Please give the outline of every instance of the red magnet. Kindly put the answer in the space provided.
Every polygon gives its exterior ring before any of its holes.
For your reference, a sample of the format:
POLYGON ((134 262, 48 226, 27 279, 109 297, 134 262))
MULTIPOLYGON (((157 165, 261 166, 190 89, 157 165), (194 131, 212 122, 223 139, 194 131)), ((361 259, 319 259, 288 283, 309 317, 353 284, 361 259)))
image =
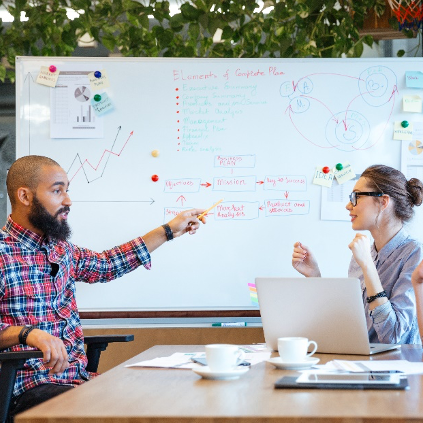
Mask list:
POLYGON ((330 168, 328 166, 324 166, 326 167, 323 167, 322 172, 326 174, 330 172, 330 168))
POLYGON ((52 65, 49 67, 49 70, 51 73, 55 73, 57 69, 56 66, 52 65))
POLYGON ((151 179, 153 180, 151 181, 157 182, 159 180, 159 176, 155 174, 156 175, 152 175, 151 179))

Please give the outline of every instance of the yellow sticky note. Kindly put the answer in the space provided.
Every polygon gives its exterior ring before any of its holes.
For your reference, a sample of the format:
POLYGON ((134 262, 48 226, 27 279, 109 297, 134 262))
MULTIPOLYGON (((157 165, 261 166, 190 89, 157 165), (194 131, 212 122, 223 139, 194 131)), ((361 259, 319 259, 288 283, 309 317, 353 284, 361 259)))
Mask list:
POLYGON ((333 170, 334 175, 337 180, 338 184, 342 184, 350 180, 355 178, 356 175, 352 168, 352 167, 349 162, 345 162, 344 164, 343 162, 343 169, 339 170, 338 171, 335 167, 333 170))
POLYGON ((408 112, 412 112, 421 113, 422 111, 422 100, 420 96, 416 95, 405 95, 403 98, 403 111, 408 112))
POLYGON ((54 73, 50 72, 48 67, 46 66, 41 66, 40 71, 37 77, 36 82, 36 83, 50 87, 55 87, 57 82, 58 77, 60 72, 57 69, 54 73))
POLYGON ((95 71, 88 74, 88 76, 90 84, 92 90, 95 91, 109 87, 110 85, 108 77, 106 72, 104 69, 100 71, 95 71))
POLYGON ((319 185, 330 188, 331 187, 334 176, 333 172, 331 171, 328 173, 324 173, 322 170, 322 166, 318 167, 317 166, 314 176, 313 180, 313 184, 319 185))
POLYGON ((406 140, 410 141, 412 140, 413 130, 413 124, 411 123, 406 127, 404 128, 401 123, 402 122, 395 122, 394 125, 394 130, 393 139, 396 140, 406 140))

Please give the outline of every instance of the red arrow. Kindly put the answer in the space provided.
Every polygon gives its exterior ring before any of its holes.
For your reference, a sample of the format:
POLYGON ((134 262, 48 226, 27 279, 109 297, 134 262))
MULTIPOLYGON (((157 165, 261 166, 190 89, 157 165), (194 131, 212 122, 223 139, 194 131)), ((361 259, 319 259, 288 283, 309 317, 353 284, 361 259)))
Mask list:
POLYGON ((287 200, 289 193, 287 190, 284 194, 284 195, 287 200))
POLYGON ((264 206, 260 206, 259 209, 260 210, 264 210, 264 206))
POLYGON ((264 181, 257 181, 259 182, 255 182, 258 184, 264 184, 264 181))
POLYGON ((354 148, 356 150, 366 150, 374 146, 380 139, 382 135, 383 135, 388 124, 394 108, 395 102, 395 94, 399 94, 398 90, 396 85, 394 85, 392 93, 390 99, 388 100, 390 103, 391 99, 393 100, 392 105, 392 107, 388 118, 385 124, 385 126, 381 132, 379 137, 376 141, 376 142, 369 146, 370 147, 362 148, 358 149, 353 146, 351 147, 354 148))
POLYGON ((201 186, 205 186, 207 189, 210 185, 211 187, 211 184, 207 182, 204 184, 200 184, 201 186))
POLYGON ((180 199, 181 200, 181 204, 183 207, 183 202, 187 200, 186 199, 182 194, 181 197, 180 195, 176 201, 177 203, 180 199))

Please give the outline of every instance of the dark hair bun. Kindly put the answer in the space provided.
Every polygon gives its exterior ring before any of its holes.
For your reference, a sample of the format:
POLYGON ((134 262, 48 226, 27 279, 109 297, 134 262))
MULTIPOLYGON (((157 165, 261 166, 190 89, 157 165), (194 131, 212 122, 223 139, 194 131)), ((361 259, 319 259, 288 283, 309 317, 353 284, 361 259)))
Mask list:
POLYGON ((423 199, 423 184, 419 179, 415 178, 411 178, 407 183, 407 190, 410 196, 411 201, 413 205, 418 206, 422 205, 423 199))

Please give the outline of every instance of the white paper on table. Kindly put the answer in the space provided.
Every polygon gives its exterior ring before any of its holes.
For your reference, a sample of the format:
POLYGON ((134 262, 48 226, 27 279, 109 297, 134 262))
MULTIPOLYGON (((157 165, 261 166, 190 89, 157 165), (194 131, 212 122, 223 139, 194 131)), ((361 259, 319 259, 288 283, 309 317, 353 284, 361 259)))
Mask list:
POLYGON ((203 366, 195 362, 191 361, 191 357, 201 357, 201 353, 175 353, 170 356, 164 357, 158 357, 153 359, 140 362, 124 366, 127 367, 143 367, 166 368, 192 369, 195 368, 201 367, 203 366))
MULTIPOLYGON (((194 369, 193 368, 203 367, 202 365, 191 361, 191 357, 201 358, 205 358, 205 352, 194 352, 190 353, 175 353, 167 357, 160 357, 124 366, 126 367, 142 367, 165 368, 194 369)), ((269 359, 271 354, 271 351, 265 348, 259 348, 256 345, 252 346, 239 346, 244 351, 244 355, 243 359, 253 365, 260 363, 269 359), (254 351, 252 352, 245 352, 247 351, 254 351)))
POLYGON ((360 361, 334 360, 321 367, 321 370, 338 371, 343 371, 352 373, 370 371, 383 371, 396 370, 401 371, 405 374, 423 374, 423 362, 410 362, 407 360, 382 360, 360 361))

